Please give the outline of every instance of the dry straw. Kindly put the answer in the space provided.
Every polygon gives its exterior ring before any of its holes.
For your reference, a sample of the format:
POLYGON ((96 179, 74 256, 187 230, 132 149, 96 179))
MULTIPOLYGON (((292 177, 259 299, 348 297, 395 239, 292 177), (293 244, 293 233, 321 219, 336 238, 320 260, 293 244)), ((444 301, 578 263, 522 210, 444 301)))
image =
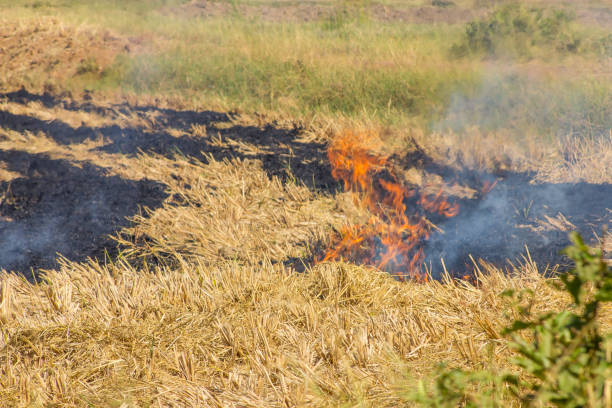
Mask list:
MULTIPOLYGON (((325 263, 298 274, 281 261, 304 250, 302 242, 319 237, 325 232, 321 225, 360 216, 341 200, 317 194, 302 187, 267 178, 257 163, 245 161, 198 163, 180 158, 142 157, 139 164, 151 177, 167 182, 173 200, 147 217, 137 217, 137 225, 124 236, 147 236, 147 246, 124 240, 127 255, 158 261, 158 267, 145 262, 136 267, 123 258, 105 264, 64 262, 61 269, 45 273, 40 284, 31 284, 8 272, 0 276, 0 350, 0 406, 203 406, 226 407, 367 405, 372 406, 395 406, 407 404, 402 398, 416 380, 429 374, 443 360, 456 367, 507 367, 509 354, 500 332, 514 316, 508 316, 509 303, 498 295, 504 290, 529 288, 537 294, 534 311, 563 309, 569 301, 553 290, 534 264, 528 261, 508 274, 481 262, 477 285, 453 282, 399 283, 383 272, 342 263, 325 263)), ((603 316, 604 327, 609 330, 612 314, 609 309, 603 316)))

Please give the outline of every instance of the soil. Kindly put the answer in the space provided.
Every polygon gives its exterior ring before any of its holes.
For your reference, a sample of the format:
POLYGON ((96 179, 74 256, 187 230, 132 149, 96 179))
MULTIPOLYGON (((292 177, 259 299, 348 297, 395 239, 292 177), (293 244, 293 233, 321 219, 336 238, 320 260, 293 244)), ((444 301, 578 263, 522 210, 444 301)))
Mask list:
POLYGON ((0 89, 5 89, 15 83, 33 82, 39 86, 40 78, 45 78, 46 84, 55 84, 78 73, 99 73, 113 62, 117 54, 130 50, 135 45, 134 41, 120 38, 105 30, 78 29, 66 26, 54 18, 43 18, 26 22, 4 21, 0 19, 0 89))
POLYGON ((140 212, 141 207, 159 208, 166 197, 164 185, 146 178, 124 177, 114 170, 113 158, 134 158, 141 153, 154 153, 170 157, 178 153, 206 162, 210 154, 217 160, 233 158, 260 160, 263 168, 271 176, 296 179, 317 190, 333 189, 337 187, 325 158, 325 144, 301 141, 300 129, 281 127, 271 123, 261 126, 233 124, 228 115, 222 112, 181 110, 131 104, 126 102, 111 104, 94 103, 91 97, 79 101, 46 93, 37 94, 22 90, 0 94, 0 99, 13 108, 0 109, 0 128, 5 128, 5 135, 0 134, 0 142, 5 150, 0 150, 0 166, 6 174, 18 174, 11 179, 0 182, 0 269, 19 271, 32 278, 39 269, 56 267, 59 253, 71 260, 82 261, 90 257, 102 259, 106 252, 115 254, 115 242, 108 237, 131 223, 126 219, 140 212), (93 143, 89 153, 80 160, 57 159, 51 152, 37 153, 5 147, 13 145, 10 139, 12 134, 38 134, 42 133, 57 146, 55 150, 70 150, 85 143, 93 143), (62 117, 72 112, 92 115, 108 124, 100 126, 84 122, 78 127, 70 126, 62 117), (37 106, 56 117, 51 120, 43 120, 33 114, 16 114, 17 107, 37 106), (99 154, 111 158, 109 163, 95 164, 99 154), (196 136, 193 128, 206 128, 196 136), (124 118, 137 118, 130 122, 124 118))
MULTIPOLYGON (((463 23, 486 16, 495 5, 502 4, 504 1, 495 1, 485 2, 480 6, 473 6, 465 8, 455 2, 448 0, 434 0, 418 6, 398 2, 394 4, 373 4, 366 6, 348 8, 328 2, 315 1, 287 2, 271 2, 267 4, 233 4, 229 2, 225 2, 206 0, 194 0, 182 5, 163 8, 163 13, 172 14, 188 18, 207 18, 234 15, 249 18, 258 18, 264 21, 277 22, 310 22, 341 18, 345 13, 349 12, 365 15, 378 21, 387 22, 401 22, 419 24, 454 24, 463 23)), ((579 22, 588 25, 597 25, 603 28, 612 28, 612 12, 609 8, 595 2, 584 1, 579 4, 566 2, 562 0, 540 0, 538 4, 573 10, 579 22)))
MULTIPOLYGON (((31 279, 40 268, 57 267, 58 253, 72 260, 83 261, 90 257, 101 259, 116 254, 116 244, 110 237, 131 224, 129 218, 145 208, 159 208, 167 197, 164 184, 141 175, 128 177, 117 171, 114 160, 136 158, 139 153, 155 153, 172 158, 177 152, 204 162, 211 156, 218 160, 237 158, 259 160, 270 177, 276 176, 287 182, 299 181, 316 190, 334 194, 340 186, 332 177, 326 154, 326 144, 302 140, 302 129, 271 123, 256 125, 244 125, 222 112, 186 110, 124 102, 102 103, 87 95, 82 101, 46 93, 39 94, 22 90, 0 94, 5 107, 0 109, 0 149, 0 166, 8 176, 0 184, 0 268, 22 272, 31 279), (57 151, 67 151, 91 145, 88 152, 79 158, 61 158, 52 150, 34 151, 12 142, 11 135, 36 134, 43 133, 57 151), (67 119, 70 114, 90 115, 98 119, 72 126, 67 119), (43 120, 29 111, 32 106, 54 117, 50 120, 43 120)), ((569 243, 567 233, 575 228, 588 237, 600 232, 603 224, 612 222, 612 185, 581 183, 572 184, 532 183, 533 175, 506 171, 495 174, 448 167, 435 162, 421 148, 391 160, 402 170, 414 168, 436 175, 451 185, 455 181, 476 191, 486 182, 498 182, 490 193, 470 196, 452 196, 460 205, 459 215, 449 219, 431 218, 445 233, 434 233, 429 241, 423 244, 430 263, 437 264, 442 256, 449 271, 464 271, 470 255, 501 265, 525 255, 525 244, 529 247, 531 258, 540 264, 565 262, 558 252, 569 243)), ((407 203, 409 211, 420 212, 415 203, 407 203)))
POLYGON ((22 272, 29 278, 33 278, 32 269, 51 268, 57 266, 57 252, 72 260, 85 261, 88 257, 103 259, 106 253, 110 256, 116 255, 115 245, 108 235, 129 224, 126 217, 136 214, 141 206, 152 208, 160 206, 166 196, 163 185, 146 179, 137 181, 123 179, 117 176, 109 176, 106 170, 89 163, 75 163, 59 159, 52 159, 43 154, 35 154, 14 150, 0 151, 0 160, 11 170, 19 173, 21 177, 0 183, 0 243, 0 268, 22 272))
MULTIPOLYGON (((225 16, 234 14, 249 18, 259 18, 265 21, 278 22, 309 22, 340 18, 346 13, 351 11, 341 6, 313 1, 264 4, 257 5, 241 4, 234 5, 230 3, 205 0, 196 0, 177 7, 167 7, 164 12, 187 17, 196 17, 205 18, 225 16)), ((438 2, 439 6, 398 6, 377 4, 356 9, 357 13, 367 15, 375 20, 389 22, 393 21, 415 23, 455 23, 466 22, 484 14, 487 10, 475 9, 464 9, 456 6, 451 2, 438 2)))

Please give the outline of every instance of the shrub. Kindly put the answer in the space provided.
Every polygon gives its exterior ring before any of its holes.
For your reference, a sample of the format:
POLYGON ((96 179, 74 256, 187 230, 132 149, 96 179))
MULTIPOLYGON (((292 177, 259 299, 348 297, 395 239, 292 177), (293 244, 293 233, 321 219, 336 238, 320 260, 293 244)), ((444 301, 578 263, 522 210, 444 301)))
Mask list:
POLYGON ((485 20, 469 22, 466 26, 464 34, 460 41, 451 47, 451 54, 457 57, 469 55, 531 57, 533 48, 553 48, 560 52, 576 53, 579 49, 581 44, 581 38, 570 24, 574 17, 566 12, 557 10, 547 10, 514 4, 502 7, 485 20))
POLYGON ((593 42, 593 51, 598 54, 604 57, 612 58, 612 34, 608 34, 608 35, 598 39, 593 42))
MULTIPOLYGON (((505 332, 511 339, 510 346, 517 354, 514 362, 523 375, 493 373, 489 371, 471 372, 456 370, 441 372, 432 389, 428 391, 422 382, 414 399, 427 406, 443 407, 461 404, 468 406, 502 406, 508 392, 525 405, 541 404, 562 407, 610 407, 610 379, 612 375, 612 361, 610 356, 611 336, 601 335, 597 317, 603 302, 612 302, 612 269, 604 262, 601 251, 588 248, 579 235, 575 233, 571 236, 574 245, 564 251, 575 262, 575 268, 561 276, 557 286, 571 296, 573 304, 570 310, 546 314, 533 319, 528 306, 517 309, 524 319, 515 321, 505 332), (523 336, 525 331, 529 331, 531 336, 523 336), (528 342, 525 337, 533 339, 528 342)), ((505 295, 516 297, 514 291, 506 291, 505 295)), ((520 293, 519 298, 526 294, 520 293)))
POLYGON ((95 74, 101 72, 101 69, 96 58, 94 57, 89 57, 83 60, 82 60, 78 67, 77 66, 76 75, 82 75, 91 73, 95 74))

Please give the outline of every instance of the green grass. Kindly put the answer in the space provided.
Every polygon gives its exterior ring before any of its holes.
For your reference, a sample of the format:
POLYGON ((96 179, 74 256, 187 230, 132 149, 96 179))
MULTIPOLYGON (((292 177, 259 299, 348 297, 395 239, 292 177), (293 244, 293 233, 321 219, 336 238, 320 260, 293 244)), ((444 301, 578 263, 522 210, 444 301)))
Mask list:
POLYGON ((414 118, 426 118, 444 106, 454 91, 462 86, 475 84, 478 78, 477 71, 469 64, 459 64, 438 69, 436 50, 439 38, 429 33, 403 27, 358 26, 344 27, 341 32, 329 32, 318 24, 298 26, 227 21, 207 22, 186 33, 187 42, 177 44, 166 52, 145 54, 133 59, 122 59, 107 73, 111 84, 139 92, 167 93, 177 91, 198 96, 203 99, 220 99, 246 110, 280 111, 295 116, 311 115, 319 113, 350 116, 370 115, 385 121, 404 115, 414 118), (347 38, 355 39, 348 43, 347 38))
POLYGON ((563 136, 576 136, 588 138, 595 138, 607 135, 612 127, 612 83, 608 80, 592 77, 561 80, 544 76, 536 79, 517 74, 516 71, 488 71, 479 85, 465 94, 459 93, 455 94, 442 121, 433 122, 433 129, 439 131, 451 130, 456 133, 467 133, 470 128, 477 127, 484 132, 504 132, 522 140, 535 137, 551 143, 563 136))
POLYGON ((478 79, 478 70, 469 61, 444 66, 445 52, 443 44, 449 42, 457 28, 440 29, 396 24, 383 25, 366 22, 360 24, 356 21, 331 29, 326 21, 299 25, 268 23, 231 18, 213 20, 183 22, 179 20, 170 20, 156 33, 166 40, 162 48, 130 58, 122 58, 92 86, 105 87, 119 87, 137 92, 156 93, 178 92, 249 111, 258 110, 281 112, 294 116, 307 116, 319 113, 355 117, 367 115, 389 123, 400 116, 422 119, 440 110, 457 88, 473 86, 478 79))
MULTIPOLYGON (((450 25, 421 25, 396 22, 378 23, 364 12, 364 2, 337 2, 338 12, 334 17, 308 23, 266 22, 229 13, 226 17, 208 19, 181 17, 163 11, 165 7, 184 3, 177 0, 158 0, 150 2, 107 0, 93 3, 82 0, 49 0, 23 3, 24 7, 10 9, 15 16, 56 15, 73 24, 91 24, 105 27, 127 36, 145 38, 144 47, 137 53, 119 56, 115 64, 98 75, 87 72, 72 79, 66 86, 76 89, 121 90, 141 94, 175 94, 211 107, 273 113, 299 119, 316 117, 343 118, 398 127, 416 126, 423 129, 465 131, 468 126, 478 126, 487 131, 508 131, 516 136, 535 135, 548 140, 563 133, 604 134, 610 129, 612 84, 609 77, 587 74, 578 78, 563 71, 565 66, 597 68, 609 44, 601 32, 580 27, 569 15, 552 11, 543 13, 525 8, 503 8, 492 17, 479 23, 450 25), (560 46, 569 36, 580 37, 580 48, 571 52, 560 46)), ((0 0, 0 7, 8 2, 0 0)))

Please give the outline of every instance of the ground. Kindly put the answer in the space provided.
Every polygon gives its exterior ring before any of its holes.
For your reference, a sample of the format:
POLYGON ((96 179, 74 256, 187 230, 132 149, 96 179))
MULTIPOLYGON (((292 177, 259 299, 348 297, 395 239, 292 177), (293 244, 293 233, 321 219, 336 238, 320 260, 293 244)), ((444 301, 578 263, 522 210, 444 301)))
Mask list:
MULTIPOLYGON (((66 1, 0 2, 0 282, 0 406, 409 406, 416 381, 430 379, 440 361, 453 367, 507 369, 511 353, 501 332, 513 319, 510 302, 499 294, 509 288, 534 291, 533 310, 543 312, 568 308, 569 299, 549 284, 572 264, 558 252, 568 244, 568 231, 577 230, 609 257, 612 245, 603 226, 612 222, 612 11, 606 2, 531 1, 516 9, 502 1, 354 1, 338 2, 206 1, 100 2, 66 1), (373 215, 390 221, 392 196, 380 197, 376 208, 364 204, 367 191, 385 192, 385 183, 402 187, 406 215, 427 221, 429 237, 417 243, 424 252, 421 280, 399 281, 378 263, 385 236, 369 236, 373 256, 321 261, 342 239, 346 226, 370 225, 373 215), (365 174, 373 186, 354 191, 331 165, 328 148, 349 133, 379 167, 365 174), (421 199, 438 195, 459 207, 457 216, 428 214, 421 199), (475 32, 476 20, 489 22, 475 32)), ((610 331, 612 316, 608 307, 600 318, 603 330, 610 331)), ((519 405, 507 394, 507 405, 519 405)))

